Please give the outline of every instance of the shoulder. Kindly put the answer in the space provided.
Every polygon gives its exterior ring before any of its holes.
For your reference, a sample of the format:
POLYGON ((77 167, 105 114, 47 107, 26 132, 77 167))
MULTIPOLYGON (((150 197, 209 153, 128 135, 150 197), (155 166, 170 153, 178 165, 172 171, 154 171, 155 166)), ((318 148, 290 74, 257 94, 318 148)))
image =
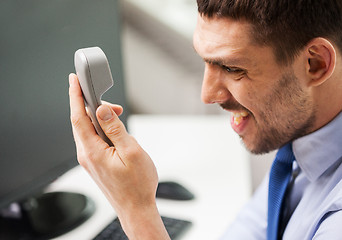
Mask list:
POLYGON ((342 235, 342 178, 342 165, 341 163, 331 177, 336 184, 331 190, 329 194, 324 201, 326 204, 325 210, 321 216, 320 220, 317 226, 313 239, 332 239, 332 240, 336 239, 340 239, 342 235))
POLYGON ((319 226, 312 239, 317 240, 324 240, 328 239, 335 240, 341 239, 342 233, 342 212, 341 210, 337 210, 335 211, 327 212, 325 216, 320 220, 322 220, 319 226))

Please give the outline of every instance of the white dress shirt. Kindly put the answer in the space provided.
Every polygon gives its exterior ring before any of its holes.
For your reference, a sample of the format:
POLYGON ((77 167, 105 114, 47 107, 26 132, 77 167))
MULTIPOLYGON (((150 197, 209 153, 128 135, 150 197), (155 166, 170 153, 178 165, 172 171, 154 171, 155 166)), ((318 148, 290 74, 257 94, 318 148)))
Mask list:
MULTIPOLYGON (((293 180, 294 184, 286 199, 285 216, 288 214, 288 222, 284 229, 283 239, 288 240, 307 240, 311 239, 320 240, 335 240, 342 239, 342 139, 342 112, 334 120, 322 128, 293 142, 293 150, 296 160, 293 165, 294 172, 298 173, 297 177, 293 180)), ((229 228, 222 239, 237 240, 248 240, 250 239, 265 240, 267 233, 267 210, 268 188, 268 180, 269 176, 267 175, 262 183, 246 206, 242 210, 235 221, 229 228)))

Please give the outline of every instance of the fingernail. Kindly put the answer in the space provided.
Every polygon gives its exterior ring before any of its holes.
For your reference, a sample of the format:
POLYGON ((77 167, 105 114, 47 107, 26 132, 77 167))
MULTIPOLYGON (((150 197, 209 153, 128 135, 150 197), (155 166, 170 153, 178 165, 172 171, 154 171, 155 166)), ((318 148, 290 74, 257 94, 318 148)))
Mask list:
POLYGON ((104 121, 106 121, 110 120, 113 116, 112 110, 107 106, 103 105, 101 105, 98 110, 98 114, 100 119, 104 121))
POLYGON ((69 85, 72 86, 75 82, 75 78, 73 74, 69 74, 69 85))

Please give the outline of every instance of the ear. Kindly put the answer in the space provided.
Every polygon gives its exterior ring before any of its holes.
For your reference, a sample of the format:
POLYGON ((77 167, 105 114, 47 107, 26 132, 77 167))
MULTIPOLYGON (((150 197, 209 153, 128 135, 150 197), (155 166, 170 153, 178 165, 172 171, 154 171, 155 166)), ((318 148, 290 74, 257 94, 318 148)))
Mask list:
POLYGON ((311 40, 305 48, 305 56, 307 60, 306 69, 306 73, 309 80, 308 84, 311 86, 317 86, 323 83, 330 78, 334 71, 336 62, 336 54, 335 47, 331 43, 331 42, 324 38, 316 38, 311 40))

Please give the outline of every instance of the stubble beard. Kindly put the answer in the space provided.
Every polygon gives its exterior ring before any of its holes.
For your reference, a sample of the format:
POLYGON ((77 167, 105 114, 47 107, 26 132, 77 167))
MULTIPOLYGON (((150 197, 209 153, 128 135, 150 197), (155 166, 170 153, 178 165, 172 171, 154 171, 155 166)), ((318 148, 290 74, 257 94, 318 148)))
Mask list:
POLYGON ((271 95, 262 97, 264 103, 261 103, 263 111, 260 111, 258 120, 254 117, 253 113, 238 103, 226 103, 221 105, 222 108, 233 110, 245 110, 250 113, 251 121, 254 121, 256 128, 256 132, 252 135, 240 136, 247 150, 254 154, 263 154, 277 149, 286 144, 311 132, 316 120, 316 112, 314 109, 313 104, 308 95, 303 90, 299 84, 298 80, 292 72, 284 73, 271 95))
POLYGON ((272 94, 265 99, 265 110, 261 114, 261 122, 256 121, 257 126, 257 132, 254 147, 250 151, 256 154, 263 154, 279 148, 287 143, 299 138, 311 132, 316 120, 316 112, 314 109, 313 104, 307 93, 302 89, 297 78, 292 71, 284 73, 272 94))

